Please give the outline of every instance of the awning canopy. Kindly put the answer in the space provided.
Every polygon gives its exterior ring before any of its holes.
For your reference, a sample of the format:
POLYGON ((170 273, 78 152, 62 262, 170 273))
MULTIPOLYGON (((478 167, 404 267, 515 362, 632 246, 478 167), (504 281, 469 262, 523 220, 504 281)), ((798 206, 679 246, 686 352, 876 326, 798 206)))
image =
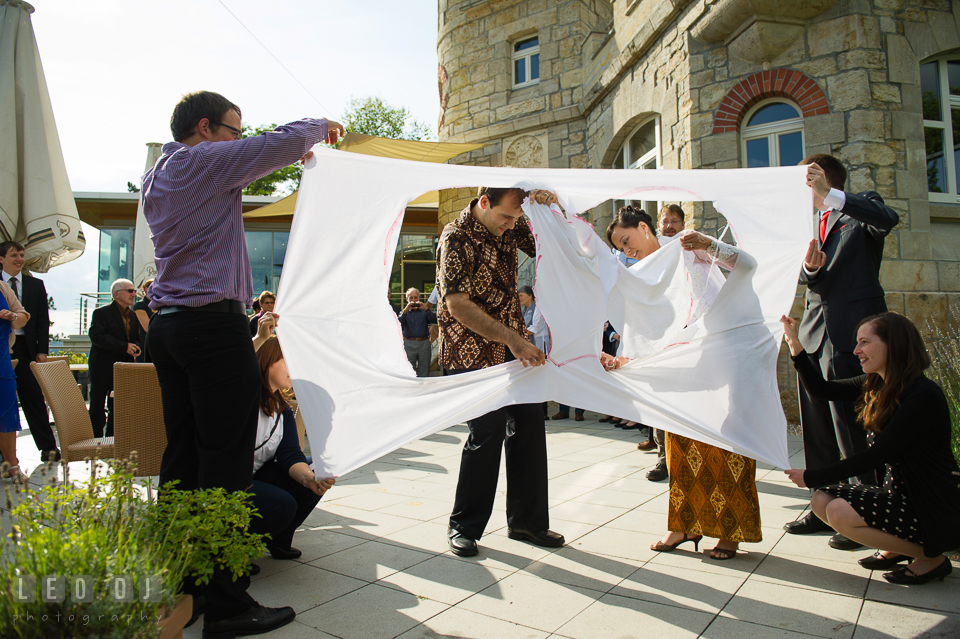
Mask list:
MULTIPOLYGON (((483 144, 446 143, 391 139, 350 132, 346 134, 338 150, 374 156, 422 162, 442 163, 461 154, 482 148, 483 144)), ((244 219, 290 216, 294 213, 298 193, 295 193, 273 204, 245 214, 244 219)), ((410 202, 408 206, 436 207, 439 203, 439 191, 432 191, 424 194, 410 202)))

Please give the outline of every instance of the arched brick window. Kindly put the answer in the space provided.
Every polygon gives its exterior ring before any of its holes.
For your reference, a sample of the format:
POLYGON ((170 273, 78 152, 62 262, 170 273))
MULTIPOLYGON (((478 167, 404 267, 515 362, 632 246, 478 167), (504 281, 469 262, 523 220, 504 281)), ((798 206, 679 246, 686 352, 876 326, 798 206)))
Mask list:
POLYGON ((799 106, 804 117, 829 113, 825 95, 813 79, 799 71, 780 68, 756 73, 744 79, 731 89, 721 102, 716 115, 713 132, 714 134, 738 131, 745 115, 750 108, 762 100, 775 97, 789 98, 799 106))

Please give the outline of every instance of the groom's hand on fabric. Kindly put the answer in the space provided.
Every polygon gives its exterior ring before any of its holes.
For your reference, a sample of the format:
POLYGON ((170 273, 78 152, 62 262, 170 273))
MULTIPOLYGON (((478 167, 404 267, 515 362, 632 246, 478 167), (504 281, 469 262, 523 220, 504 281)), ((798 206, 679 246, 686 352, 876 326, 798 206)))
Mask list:
POLYGON ((517 339, 508 345, 515 358, 522 363, 523 367, 534 366, 539 366, 545 364, 545 355, 542 351, 527 340, 517 335, 517 339))
POLYGON ((557 196, 552 192, 544 190, 535 190, 530 192, 529 198, 539 204, 547 205, 554 204, 559 204, 557 196))
POLYGON ((824 252, 819 250, 816 238, 810 241, 806 255, 804 259, 804 264, 809 272, 816 271, 824 265, 826 261, 826 256, 824 252))

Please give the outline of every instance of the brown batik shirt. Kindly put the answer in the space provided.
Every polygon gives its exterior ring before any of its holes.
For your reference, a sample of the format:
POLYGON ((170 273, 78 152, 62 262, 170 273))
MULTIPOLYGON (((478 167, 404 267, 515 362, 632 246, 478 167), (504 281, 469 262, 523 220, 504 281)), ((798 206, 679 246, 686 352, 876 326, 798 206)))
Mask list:
POLYGON ((535 242, 526 217, 519 219, 514 229, 508 230, 500 237, 493 236, 470 212, 479 200, 475 199, 463 210, 458 218, 446 226, 439 240, 437 258, 437 284, 441 290, 437 316, 440 332, 439 363, 447 370, 480 369, 504 363, 507 352, 507 346, 481 336, 454 319, 445 302, 445 296, 452 293, 464 293, 487 314, 520 335, 524 336, 524 322, 517 292, 518 248, 531 257, 535 256, 535 242))

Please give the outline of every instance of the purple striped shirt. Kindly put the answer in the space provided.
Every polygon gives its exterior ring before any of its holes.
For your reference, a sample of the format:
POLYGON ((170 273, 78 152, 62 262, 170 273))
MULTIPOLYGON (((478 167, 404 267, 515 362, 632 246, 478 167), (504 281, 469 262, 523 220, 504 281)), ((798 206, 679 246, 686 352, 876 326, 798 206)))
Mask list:
POLYGON ((142 178, 142 197, 144 212, 155 248, 157 275, 148 292, 151 308, 178 305, 195 307, 223 300, 238 300, 251 307, 253 294, 252 274, 245 243, 242 213, 242 190, 255 180, 297 161, 317 143, 327 138, 327 120, 303 119, 261 135, 236 141, 202 142, 192 147, 176 142, 165 143, 158 161, 142 178))

